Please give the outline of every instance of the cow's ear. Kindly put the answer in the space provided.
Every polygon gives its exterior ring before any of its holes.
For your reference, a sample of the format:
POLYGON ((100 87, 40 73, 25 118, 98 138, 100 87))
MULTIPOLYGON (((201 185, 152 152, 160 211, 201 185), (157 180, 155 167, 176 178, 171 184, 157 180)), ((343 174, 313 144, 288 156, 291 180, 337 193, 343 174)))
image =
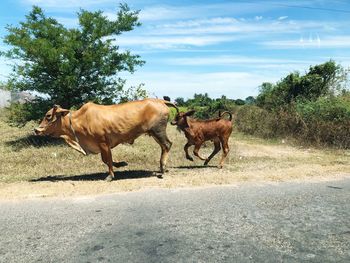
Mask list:
POLYGON ((190 116, 194 114, 195 112, 195 110, 191 110, 187 112, 183 115, 186 116, 190 116))
POLYGON ((55 104, 56 105, 53 105, 52 111, 52 115, 53 117, 56 116, 57 109, 61 107, 60 106, 55 104))
POLYGON ((56 110, 56 114, 58 114, 62 116, 63 116, 67 115, 70 111, 66 109, 64 109, 60 107, 61 108, 59 108, 56 110))

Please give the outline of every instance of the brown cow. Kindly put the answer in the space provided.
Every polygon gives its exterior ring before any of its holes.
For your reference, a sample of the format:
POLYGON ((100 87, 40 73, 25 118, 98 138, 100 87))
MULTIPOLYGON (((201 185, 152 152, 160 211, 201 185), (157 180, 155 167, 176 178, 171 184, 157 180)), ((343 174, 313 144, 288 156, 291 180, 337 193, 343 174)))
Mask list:
POLYGON ((188 154, 188 149, 191 145, 195 145, 194 152, 193 150, 194 155, 201 159, 201 160, 205 160, 204 165, 207 165, 212 158, 219 152, 222 146, 223 150, 223 154, 220 162, 218 166, 220 168, 222 168, 225 159, 229 151, 228 141, 232 132, 232 114, 226 111, 221 114, 219 111, 219 117, 214 119, 206 120, 199 120, 193 119, 189 117, 196 112, 193 110, 186 112, 178 112, 174 119, 171 123, 173 125, 177 125, 178 128, 184 132, 186 137, 188 141, 184 147, 185 154, 187 159, 193 161, 193 158, 188 154), (204 142, 210 140, 214 142, 214 150, 208 158, 202 158, 198 153, 201 146, 204 142), (229 114, 229 120, 221 119, 224 114, 229 114))
POLYGON ((160 172, 164 173, 168 155, 172 142, 167 138, 166 130, 169 113, 169 109, 167 106, 178 108, 172 103, 167 101, 156 99, 145 99, 145 100, 129 102, 117 105, 98 105, 90 102, 83 105, 79 110, 73 111, 68 110, 56 105, 48 111, 39 126, 34 132, 38 135, 49 135, 55 137, 60 137, 64 139, 68 145, 85 155, 89 153, 97 154, 100 153, 103 161, 109 167, 109 174, 105 180, 111 181, 114 177, 111 149, 121 143, 133 143, 136 138, 143 134, 148 134, 154 138, 161 148, 160 172))

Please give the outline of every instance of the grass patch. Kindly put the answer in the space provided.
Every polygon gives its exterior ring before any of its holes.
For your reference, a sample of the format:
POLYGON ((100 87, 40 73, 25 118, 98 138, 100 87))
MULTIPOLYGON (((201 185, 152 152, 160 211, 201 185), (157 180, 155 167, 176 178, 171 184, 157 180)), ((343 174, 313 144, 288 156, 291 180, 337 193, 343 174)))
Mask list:
MULTIPOLYGON (((0 198, 20 198, 44 196, 61 196, 92 195, 96 194, 138 190, 143 188, 162 187, 168 188, 233 184, 250 181, 258 182, 271 181, 304 180, 326 178, 339 178, 350 174, 350 150, 344 150, 305 148, 296 147, 280 140, 266 140, 234 132, 229 142, 231 151, 222 170, 215 168, 221 156, 221 152, 211 160, 208 167, 203 167, 203 162, 196 158, 194 162, 186 160, 183 147, 186 142, 184 135, 180 133, 172 126, 168 125, 168 134, 173 144, 169 157, 168 166, 170 171, 164 175, 163 179, 156 178, 156 173, 159 169, 160 146, 150 137, 145 135, 137 139, 133 145, 120 145, 113 149, 113 157, 115 162, 125 161, 129 165, 114 169, 117 180, 109 183, 103 181, 107 172, 107 167, 103 164, 99 155, 83 156, 65 144, 62 139, 42 138, 33 136, 32 131, 36 124, 32 122, 22 128, 10 127, 0 117, 0 198)), ((200 154, 207 157, 213 150, 212 142, 208 142, 202 147, 200 154)))

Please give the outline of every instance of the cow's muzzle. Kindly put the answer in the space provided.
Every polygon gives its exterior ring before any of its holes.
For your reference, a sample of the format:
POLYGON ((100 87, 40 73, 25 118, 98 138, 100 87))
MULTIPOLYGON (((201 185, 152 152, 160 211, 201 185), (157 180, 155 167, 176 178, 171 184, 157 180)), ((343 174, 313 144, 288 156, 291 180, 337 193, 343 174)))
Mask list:
POLYGON ((43 135, 43 131, 44 129, 40 127, 36 128, 34 128, 34 134, 37 135, 43 135))

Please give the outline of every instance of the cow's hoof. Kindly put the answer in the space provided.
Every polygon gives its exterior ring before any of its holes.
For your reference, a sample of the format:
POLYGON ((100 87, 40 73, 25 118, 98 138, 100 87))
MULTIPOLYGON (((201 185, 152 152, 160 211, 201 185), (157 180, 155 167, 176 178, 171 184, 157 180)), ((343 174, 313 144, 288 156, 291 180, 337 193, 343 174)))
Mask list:
POLYGON ((223 165, 218 165, 217 168, 222 169, 223 167, 223 165))
POLYGON ((207 160, 204 162, 204 166, 207 166, 209 162, 209 160, 207 160))
POLYGON ((106 182, 111 182, 113 179, 113 177, 109 175, 109 177, 108 175, 105 179, 106 182))
POLYGON ((156 175, 158 179, 163 179, 163 173, 158 174, 156 175))
POLYGON ((188 156, 188 157, 185 158, 189 160, 191 161, 194 161, 192 157, 188 156))

